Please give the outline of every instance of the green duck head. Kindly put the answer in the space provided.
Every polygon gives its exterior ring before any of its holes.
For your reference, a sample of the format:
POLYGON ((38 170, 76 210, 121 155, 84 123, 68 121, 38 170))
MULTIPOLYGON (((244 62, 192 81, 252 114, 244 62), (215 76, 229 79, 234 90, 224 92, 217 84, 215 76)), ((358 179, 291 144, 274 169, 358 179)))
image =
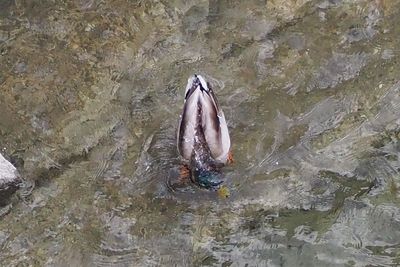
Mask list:
POLYGON ((224 182, 224 178, 222 173, 216 170, 210 170, 206 168, 193 168, 192 173, 192 180, 201 187, 202 187, 209 190, 218 190, 223 182, 224 182))

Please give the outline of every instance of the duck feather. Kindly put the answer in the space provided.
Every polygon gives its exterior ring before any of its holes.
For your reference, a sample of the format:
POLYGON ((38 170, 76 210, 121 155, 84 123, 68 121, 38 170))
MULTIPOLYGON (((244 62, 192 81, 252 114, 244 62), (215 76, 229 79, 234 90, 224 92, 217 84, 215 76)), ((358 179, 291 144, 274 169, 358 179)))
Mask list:
POLYGON ((179 125, 178 132, 178 150, 184 159, 190 160, 194 148, 195 136, 200 134, 204 135, 206 142, 211 154, 212 158, 220 162, 226 163, 230 147, 230 139, 227 125, 224 114, 218 103, 217 99, 209 83, 207 83, 201 75, 195 75, 189 78, 185 93, 185 99, 184 106, 179 125), (201 133, 196 131, 202 131, 201 133))

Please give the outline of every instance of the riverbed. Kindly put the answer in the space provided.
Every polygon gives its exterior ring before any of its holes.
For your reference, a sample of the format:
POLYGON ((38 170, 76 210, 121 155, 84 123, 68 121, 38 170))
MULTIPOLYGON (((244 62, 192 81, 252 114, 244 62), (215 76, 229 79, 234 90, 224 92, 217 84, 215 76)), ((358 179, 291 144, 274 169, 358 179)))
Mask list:
POLYGON ((5 266, 394 266, 400 265, 400 164, 399 155, 400 125, 400 71, 399 64, 400 40, 400 2, 392 0, 374 0, 174 1, 107 1, 85 0, 61 1, 7 1, 0 2, 0 150, 18 170, 24 180, 22 187, 0 211, 0 263, 5 266), (187 78, 195 73, 203 75, 212 85, 225 114, 231 136, 234 163, 224 168, 228 197, 187 184, 175 187, 180 160, 176 147, 176 130, 182 107, 187 78))

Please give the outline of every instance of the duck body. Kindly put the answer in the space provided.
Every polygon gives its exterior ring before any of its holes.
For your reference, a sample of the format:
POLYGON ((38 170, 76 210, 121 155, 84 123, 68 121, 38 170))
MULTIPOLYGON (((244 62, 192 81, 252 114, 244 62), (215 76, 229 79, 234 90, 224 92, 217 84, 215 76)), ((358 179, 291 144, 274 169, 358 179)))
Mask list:
POLYGON ((193 181, 202 187, 210 189, 217 188, 223 181, 223 177, 220 171, 221 167, 228 161, 230 153, 230 138, 224 114, 209 83, 207 83, 203 77, 199 75, 194 75, 188 79, 188 83, 185 92, 185 98, 183 110, 180 120, 178 130, 178 150, 183 159, 189 163, 190 177, 193 181))

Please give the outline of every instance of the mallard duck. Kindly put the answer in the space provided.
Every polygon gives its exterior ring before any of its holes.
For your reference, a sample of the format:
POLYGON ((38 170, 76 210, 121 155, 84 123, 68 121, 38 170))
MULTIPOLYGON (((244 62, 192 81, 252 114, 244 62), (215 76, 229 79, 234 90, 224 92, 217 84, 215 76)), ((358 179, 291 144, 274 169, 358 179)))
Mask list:
POLYGON ((220 168, 228 162, 232 161, 230 150, 231 143, 227 125, 224 114, 209 83, 201 76, 196 74, 189 78, 185 92, 185 97, 183 111, 180 120, 177 135, 177 145, 179 153, 186 162, 188 162, 186 175, 190 176, 191 180, 202 187, 209 189, 218 189, 219 185, 223 182, 223 178, 220 172, 220 168))

